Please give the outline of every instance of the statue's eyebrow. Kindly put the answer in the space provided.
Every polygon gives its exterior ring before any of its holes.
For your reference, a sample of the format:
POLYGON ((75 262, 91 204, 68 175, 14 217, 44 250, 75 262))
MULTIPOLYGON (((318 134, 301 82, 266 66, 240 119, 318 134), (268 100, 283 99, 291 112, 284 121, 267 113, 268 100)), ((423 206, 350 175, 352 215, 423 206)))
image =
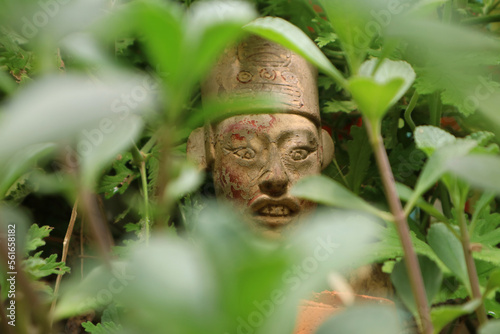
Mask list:
POLYGON ((305 128, 301 129, 294 129, 286 130, 281 133, 277 139, 278 144, 279 143, 283 141, 294 137, 297 135, 304 135, 309 143, 315 141, 313 142, 317 142, 318 140, 317 136, 316 136, 314 131, 308 128, 305 128))

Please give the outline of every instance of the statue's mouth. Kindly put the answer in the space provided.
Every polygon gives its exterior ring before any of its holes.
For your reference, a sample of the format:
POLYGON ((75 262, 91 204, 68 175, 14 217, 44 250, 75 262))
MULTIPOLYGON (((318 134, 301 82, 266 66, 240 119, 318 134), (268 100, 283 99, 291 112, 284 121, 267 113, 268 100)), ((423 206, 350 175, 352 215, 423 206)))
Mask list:
POLYGON ((250 205, 250 209, 254 218, 266 225, 273 226, 286 224, 300 212, 300 206, 298 200, 290 197, 278 199, 274 199, 267 196, 262 196, 250 205))

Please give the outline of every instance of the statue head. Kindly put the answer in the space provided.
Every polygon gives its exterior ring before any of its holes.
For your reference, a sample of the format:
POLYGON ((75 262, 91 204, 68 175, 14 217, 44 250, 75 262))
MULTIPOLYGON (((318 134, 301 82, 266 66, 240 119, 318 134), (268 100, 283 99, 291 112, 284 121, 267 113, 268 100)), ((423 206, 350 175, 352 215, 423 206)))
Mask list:
POLYGON ((300 179, 306 176, 320 173, 333 159, 333 141, 327 132, 321 129, 315 68, 298 55, 281 46, 258 37, 252 36, 236 46, 227 49, 202 87, 202 99, 214 98, 223 99, 242 97, 247 101, 256 96, 268 96, 277 102, 272 102, 272 112, 264 113, 260 110, 255 110, 251 103, 245 113, 240 115, 228 112, 227 117, 192 132, 187 145, 188 156, 212 172, 217 198, 233 202, 244 214, 251 226, 267 234, 279 234, 294 225, 315 208, 315 203, 290 196, 290 189, 300 179))

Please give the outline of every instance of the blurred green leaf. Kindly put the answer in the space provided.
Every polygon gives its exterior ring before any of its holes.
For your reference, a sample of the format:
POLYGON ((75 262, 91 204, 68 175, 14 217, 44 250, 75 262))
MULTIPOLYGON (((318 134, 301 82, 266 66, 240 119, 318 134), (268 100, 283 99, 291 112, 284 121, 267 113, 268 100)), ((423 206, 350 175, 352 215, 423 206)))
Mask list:
MULTIPOLYGON (((410 282, 404 260, 400 261, 401 262, 396 263, 391 274, 391 280, 393 283, 399 296, 407 308, 416 316, 418 315, 417 307, 414 298, 410 282)), ((442 273, 437 264, 428 258, 428 257, 420 255, 418 259, 421 271, 427 298, 429 305, 431 305, 433 299, 440 289, 442 281, 442 273)))
POLYGON ((316 176, 311 176, 300 180, 292 187, 291 194, 294 196, 307 199, 318 203, 341 208, 363 211, 385 219, 390 219, 390 215, 372 206, 333 180, 325 176, 320 175, 316 176))
POLYGON ((466 264, 461 242, 457 238, 443 223, 437 223, 432 225, 429 229, 427 237, 429 245, 436 254, 451 271, 455 275, 469 288, 469 283, 466 264))
MULTIPOLYGON (((384 22, 379 22, 385 20, 384 14, 381 15, 380 10, 385 10, 389 16, 389 23, 393 14, 387 12, 388 4, 387 0, 353 0, 349 1, 337 0, 322 0, 320 2, 325 10, 344 51, 352 74, 356 75, 358 70, 365 58, 371 42, 375 35, 381 33, 388 23, 384 22)), ((400 13, 402 9, 400 5, 396 12, 400 13)))
POLYGON ((44 143, 42 144, 34 144, 28 147, 22 149, 15 153, 0 164, 1 177, 0 178, 0 198, 3 198, 7 193, 10 187, 31 167, 37 162, 37 160, 51 153, 55 149, 56 145, 51 143, 44 143))
POLYGON ((84 130, 83 135, 77 145, 81 150, 79 151, 82 179, 86 182, 88 186, 92 186, 102 172, 102 169, 115 159, 118 154, 124 151, 131 146, 140 134, 143 126, 143 122, 141 118, 135 115, 130 115, 122 120, 117 117, 109 118, 101 120, 100 126, 90 130, 91 131, 84 130), (101 126, 106 120, 106 127, 101 126))
POLYGON ((492 273, 488 279, 488 280, 484 294, 485 297, 492 291, 500 287, 500 270, 497 269, 497 270, 492 273))
POLYGON ((481 326, 478 333, 481 334, 496 334, 500 332, 500 320, 489 320, 485 325, 481 326))
POLYGON ((452 144, 456 142, 456 138, 449 133, 437 127, 433 126, 420 126, 415 129, 414 135, 416 144, 419 149, 425 152, 428 157, 432 156, 436 149, 452 144))
POLYGON ((446 167, 452 172, 468 182, 473 186, 484 190, 493 192, 500 195, 500 157, 496 156, 474 154, 468 156, 456 157, 448 161, 446 167))
POLYGON ((380 120, 388 110, 392 106, 401 98, 411 85, 415 78, 415 73, 408 63, 401 61, 384 60, 380 66, 376 68, 378 61, 377 59, 372 59, 363 63, 360 68, 358 76, 352 77, 349 81, 348 88, 359 108, 366 117, 373 121, 380 120))
POLYGON ((467 140, 464 140, 438 148, 429 159, 425 165, 416 183, 412 196, 405 207, 405 211, 408 211, 408 208, 412 208, 413 206, 420 196, 436 183, 449 169, 449 162, 454 158, 464 156, 470 152, 477 145, 475 141, 467 140))
POLYGON ((4 105, 5 111, 0 123, 0 161, 5 161, 7 157, 20 150, 34 144, 49 142, 66 142, 80 135, 84 136, 93 130, 101 128, 106 119, 117 117, 124 119, 134 113, 141 113, 153 106, 153 94, 144 87, 145 78, 122 71, 118 73, 103 73, 100 82, 91 82, 87 76, 68 73, 64 76, 47 76, 38 80, 17 93, 4 105))
POLYGON ((195 190, 200 186, 203 181, 204 177, 203 173, 195 166, 190 164, 185 164, 180 170, 180 175, 175 179, 169 182, 167 191, 168 195, 172 200, 176 200, 181 198, 186 194, 195 190))
POLYGON ((401 328, 397 314, 393 306, 371 305, 364 305, 362 306, 355 306, 344 310, 337 313, 332 317, 323 323, 315 333, 319 334, 342 333, 359 333, 382 334, 394 334, 401 333, 401 328))
POLYGON ((244 27, 245 30, 280 44, 294 51, 319 68, 323 72, 333 78, 341 86, 345 87, 346 83, 343 76, 332 64, 316 45, 304 32, 294 25, 280 18, 272 17, 263 17, 255 20, 244 27))
POLYGON ((431 319, 434 326, 434 334, 438 334, 446 325, 455 319, 461 316, 472 313, 481 304, 481 300, 473 300, 461 305, 452 305, 440 306, 432 308, 431 313, 431 319))
MULTIPOLYGON (((449 220, 437 209, 434 206, 427 202, 421 197, 419 197, 416 202, 415 205, 423 210, 432 216, 438 219, 440 222, 445 222, 449 220)), ((400 199, 408 202, 413 195, 413 190, 407 186, 401 183, 397 182, 396 187, 400 199)))

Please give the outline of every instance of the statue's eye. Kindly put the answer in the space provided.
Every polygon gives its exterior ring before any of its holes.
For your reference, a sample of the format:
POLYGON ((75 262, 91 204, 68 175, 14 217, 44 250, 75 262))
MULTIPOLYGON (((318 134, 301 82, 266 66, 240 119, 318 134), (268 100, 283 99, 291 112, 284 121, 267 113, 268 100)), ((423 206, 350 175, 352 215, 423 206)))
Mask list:
POLYGON ((297 161, 303 160, 307 158, 310 152, 304 149, 294 149, 290 151, 290 156, 292 160, 297 161))
POLYGON ((250 160, 254 158, 256 154, 254 150, 250 148, 241 148, 234 151, 234 154, 240 158, 246 160, 250 160))

